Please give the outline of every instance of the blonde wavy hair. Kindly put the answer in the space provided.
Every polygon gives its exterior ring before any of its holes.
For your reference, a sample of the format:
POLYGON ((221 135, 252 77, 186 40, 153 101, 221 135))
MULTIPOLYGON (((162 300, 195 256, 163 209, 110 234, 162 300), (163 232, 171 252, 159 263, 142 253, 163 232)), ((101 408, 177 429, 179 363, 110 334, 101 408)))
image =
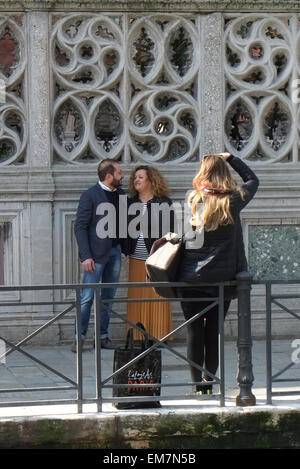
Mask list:
POLYGON ((170 192, 168 184, 165 178, 158 169, 147 165, 139 165, 132 170, 129 181, 129 192, 132 197, 138 194, 134 186, 134 181, 135 173, 139 170, 145 170, 148 178, 151 184, 153 192, 153 195, 158 197, 165 196, 169 196, 170 192))
POLYGON ((220 226, 225 226, 234 223, 230 208, 230 197, 233 192, 238 191, 243 198, 244 193, 233 178, 225 161, 216 154, 212 154, 204 156, 201 162, 199 170, 193 181, 193 191, 189 196, 188 201, 191 206, 192 215, 191 224, 196 227, 204 227, 206 231, 214 231, 220 226), (213 191, 218 191, 217 194, 203 191, 204 188, 213 191), (199 206, 202 202, 201 211, 199 206))

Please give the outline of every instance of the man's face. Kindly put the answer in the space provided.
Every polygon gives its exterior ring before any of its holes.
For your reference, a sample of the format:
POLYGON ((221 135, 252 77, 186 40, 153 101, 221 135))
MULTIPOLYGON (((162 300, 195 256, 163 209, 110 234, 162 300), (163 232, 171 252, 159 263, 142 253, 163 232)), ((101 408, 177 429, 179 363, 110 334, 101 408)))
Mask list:
POLYGON ((111 183, 111 185, 115 188, 119 187, 122 185, 122 181, 124 176, 123 172, 119 164, 115 162, 114 164, 115 170, 113 175, 113 179, 111 183))

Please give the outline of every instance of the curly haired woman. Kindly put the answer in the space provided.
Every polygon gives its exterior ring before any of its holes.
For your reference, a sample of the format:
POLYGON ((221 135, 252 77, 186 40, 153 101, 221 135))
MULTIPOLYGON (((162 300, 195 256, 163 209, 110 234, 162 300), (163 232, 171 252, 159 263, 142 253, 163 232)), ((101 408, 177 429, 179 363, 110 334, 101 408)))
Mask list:
MULTIPOLYGON (((128 226, 129 234, 129 282, 146 282, 145 261, 149 255, 153 243, 169 231, 174 231, 174 214, 171 207, 172 202, 169 196, 169 188, 166 180, 159 170, 147 165, 140 165, 133 170, 130 177, 129 190, 131 197, 129 201, 129 222, 128 226), (139 212, 140 217, 137 224, 133 216, 139 212)), ((127 318, 134 323, 141 322, 149 333, 158 339, 171 332, 172 328, 171 305, 167 302, 133 302, 127 304, 127 318)), ((128 299, 160 298, 151 287, 129 288, 128 299)), ((139 339, 140 335, 135 330, 135 339, 139 339)))

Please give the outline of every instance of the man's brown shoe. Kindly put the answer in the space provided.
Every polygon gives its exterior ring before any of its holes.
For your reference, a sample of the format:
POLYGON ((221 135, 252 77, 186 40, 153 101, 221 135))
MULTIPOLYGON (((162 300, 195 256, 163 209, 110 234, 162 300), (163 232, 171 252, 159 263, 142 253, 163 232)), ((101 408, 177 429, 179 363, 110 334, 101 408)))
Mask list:
POLYGON ((101 339, 101 348, 106 349, 115 349, 115 347, 110 339, 107 337, 108 338, 101 339))

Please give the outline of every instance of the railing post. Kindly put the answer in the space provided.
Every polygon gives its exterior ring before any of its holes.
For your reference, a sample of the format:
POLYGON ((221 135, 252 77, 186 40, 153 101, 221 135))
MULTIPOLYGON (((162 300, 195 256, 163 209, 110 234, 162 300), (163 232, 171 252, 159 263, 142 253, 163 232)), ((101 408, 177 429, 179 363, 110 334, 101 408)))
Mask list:
POLYGON ((77 409, 78 413, 82 413, 83 388, 83 380, 82 357, 82 350, 81 327, 81 312, 80 297, 81 289, 76 287, 75 289, 76 299, 76 321, 77 343, 77 409))
POLYGON ((251 318, 250 293, 252 277, 249 272, 241 272, 236 276, 237 283, 238 305, 238 338, 237 342, 238 354, 238 370, 237 379, 240 390, 239 394, 236 398, 236 406, 254 406, 256 403, 256 399, 252 392, 252 386, 254 379, 252 368, 252 349, 251 326, 251 318))
POLYGON ((272 405, 272 319, 272 312, 271 308, 272 298, 272 286, 271 282, 267 282, 266 285, 266 395, 267 399, 266 401, 267 405, 272 405))

